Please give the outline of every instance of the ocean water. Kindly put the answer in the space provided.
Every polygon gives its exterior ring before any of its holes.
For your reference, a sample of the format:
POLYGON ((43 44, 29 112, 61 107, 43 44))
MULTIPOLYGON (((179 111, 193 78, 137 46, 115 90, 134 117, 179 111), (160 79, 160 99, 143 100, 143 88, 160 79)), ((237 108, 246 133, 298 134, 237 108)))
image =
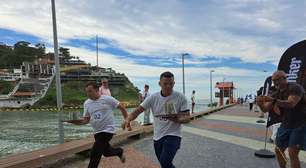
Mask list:
MULTIPOLYGON (((25 152, 37 149, 46 148, 46 147, 58 144, 58 114, 55 112, 49 112, 45 111, 37 112, 26 112, 0 112, 0 158, 11 154, 25 152)), ((79 126, 66 123, 64 123, 64 128, 65 140, 69 140, 78 139, 85 137, 93 133, 92 129, 90 125, 79 126)), ((208 109, 207 104, 208 104, 208 100, 200 100, 196 102, 195 112, 204 111, 208 109)), ((119 129, 123 119, 120 110, 114 110, 115 122, 116 128, 119 129)), ((63 119, 72 119, 72 112, 63 112, 63 119)), ((143 112, 136 120, 141 123, 143 122, 143 112)), ((82 111, 74 111, 78 116, 82 116, 82 111)), ((128 112, 130 112, 134 109, 129 107, 128 112)), ((150 120, 153 121, 152 113, 151 115, 150 120)), ((191 104, 189 101, 188 103, 189 109, 191 104)))

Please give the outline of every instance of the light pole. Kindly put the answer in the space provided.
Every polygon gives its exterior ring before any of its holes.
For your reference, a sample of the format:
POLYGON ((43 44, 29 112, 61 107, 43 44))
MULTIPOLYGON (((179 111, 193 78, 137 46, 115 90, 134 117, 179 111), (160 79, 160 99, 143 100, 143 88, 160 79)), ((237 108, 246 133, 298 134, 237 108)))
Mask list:
POLYGON ((96 35, 96 56, 97 66, 97 70, 99 66, 98 61, 98 35, 96 35))
POLYGON ((212 72, 216 72, 214 70, 210 70, 210 104, 212 108, 212 72))
POLYGON ((55 63, 56 77, 56 84, 57 102, 58 113, 59 135, 59 142, 62 143, 64 142, 64 135, 63 126, 62 119, 63 121, 62 110, 62 94, 61 87, 60 72, 59 67, 60 69, 59 60, 58 47, 57 30, 56 19, 55 0, 51 0, 52 10, 53 29, 54 48, 55 63))
POLYGON ((239 88, 237 86, 237 98, 240 98, 239 88))
POLYGON ((222 99, 223 101, 222 100, 223 105, 223 107, 225 103, 224 102, 225 101, 224 96, 225 88, 224 83, 226 78, 224 76, 223 79, 223 83, 222 87, 223 85, 222 92, 223 90, 222 94, 223 92, 222 99))
POLYGON ((239 96, 238 95, 238 89, 237 84, 235 89, 236 93, 236 100, 237 100, 239 96))
POLYGON ((183 93, 185 96, 185 80, 184 67, 184 58, 186 55, 190 55, 187 53, 183 53, 182 56, 182 69, 183 83, 183 93))

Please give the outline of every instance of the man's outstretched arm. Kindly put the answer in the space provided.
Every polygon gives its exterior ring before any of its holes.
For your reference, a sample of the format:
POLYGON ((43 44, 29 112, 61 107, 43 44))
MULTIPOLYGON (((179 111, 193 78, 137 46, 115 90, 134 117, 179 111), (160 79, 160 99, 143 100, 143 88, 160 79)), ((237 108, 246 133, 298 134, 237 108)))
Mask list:
POLYGON ((136 119, 140 113, 141 114, 145 109, 141 106, 138 106, 133 112, 129 114, 125 121, 125 128, 129 128, 130 122, 136 119))
POLYGON ((85 125, 89 123, 90 119, 90 117, 83 117, 82 119, 72 120, 67 120, 63 122, 71 123, 77 125, 85 125))

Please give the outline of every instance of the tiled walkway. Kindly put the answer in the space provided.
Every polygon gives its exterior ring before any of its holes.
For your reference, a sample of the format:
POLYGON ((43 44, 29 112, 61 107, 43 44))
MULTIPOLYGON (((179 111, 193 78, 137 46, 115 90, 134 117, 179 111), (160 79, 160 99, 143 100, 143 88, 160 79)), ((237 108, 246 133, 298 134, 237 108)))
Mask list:
MULTIPOLYGON (((177 168, 245 168, 277 168, 278 166, 275 158, 269 159, 259 158, 254 156, 255 151, 264 147, 265 129, 265 123, 261 124, 255 122, 260 119, 257 113, 249 111, 247 106, 236 105, 232 107, 203 117, 183 126, 183 137, 181 147, 174 160, 174 163, 177 168)), ((120 163, 119 158, 103 158, 100 164, 100 167, 107 168, 157 168, 159 165, 154 153, 152 137, 146 137, 133 144, 124 147, 126 150, 127 162, 124 164, 120 163)), ((301 167, 306 167, 306 152, 304 151, 300 153, 300 159, 302 163, 301 167)), ((88 159, 87 159, 70 167, 86 167, 88 163, 88 159)), ((273 150, 274 144, 268 142, 267 147, 269 150, 273 150)), ((270 137, 270 130, 268 135, 270 137)))

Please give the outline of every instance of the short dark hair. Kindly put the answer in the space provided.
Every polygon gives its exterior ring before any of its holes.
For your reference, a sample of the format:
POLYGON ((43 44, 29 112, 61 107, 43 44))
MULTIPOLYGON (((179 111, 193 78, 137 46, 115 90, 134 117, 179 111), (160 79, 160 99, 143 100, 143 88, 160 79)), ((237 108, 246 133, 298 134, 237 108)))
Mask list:
POLYGON ((149 85, 145 84, 144 88, 145 86, 145 88, 149 88, 149 85))
POLYGON ((174 76, 171 72, 167 71, 165 72, 163 72, 160 76, 160 81, 163 77, 168 78, 174 78, 174 76))
POLYGON ((87 87, 91 86, 96 90, 100 89, 99 88, 99 87, 96 82, 88 82, 85 86, 86 89, 87 87))

